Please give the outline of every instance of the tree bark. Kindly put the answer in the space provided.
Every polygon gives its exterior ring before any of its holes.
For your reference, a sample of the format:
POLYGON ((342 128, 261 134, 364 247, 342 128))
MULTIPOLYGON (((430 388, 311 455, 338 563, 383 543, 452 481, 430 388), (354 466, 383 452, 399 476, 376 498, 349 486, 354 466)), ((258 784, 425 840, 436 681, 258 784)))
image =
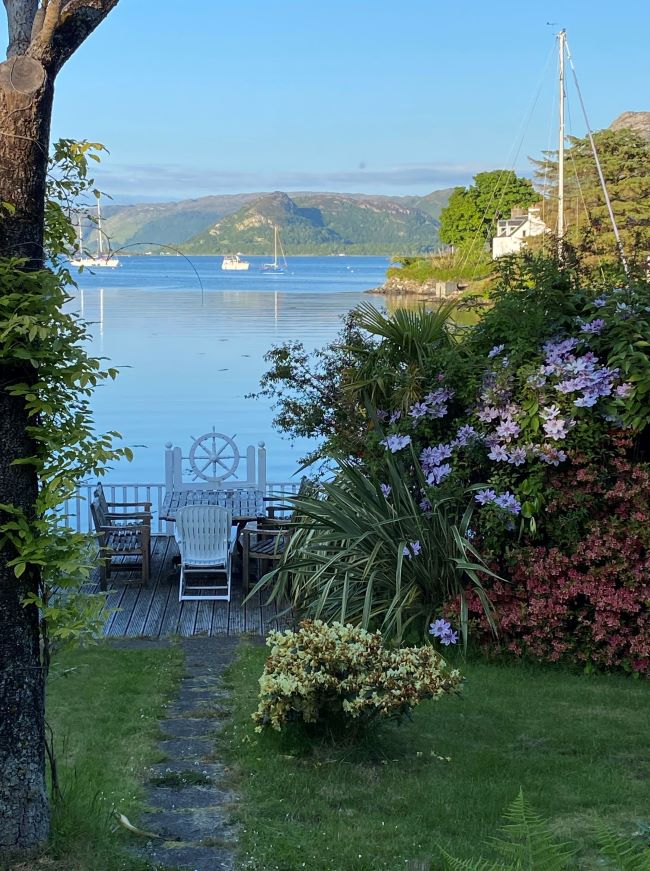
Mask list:
MULTIPOLYGON (((9 203, 13 210, 0 212, 0 257, 25 257, 24 270, 42 269, 44 264, 43 235, 49 139, 55 76, 63 64, 116 4, 118 0, 50 0, 37 13, 35 0, 4 0, 9 18, 9 59, 0 65, 0 204, 9 203)), ((37 566, 30 566, 19 581, 8 563, 15 555, 9 545, 0 550, 0 857, 41 847, 49 834, 49 816, 45 780, 44 679, 40 649, 39 616, 36 608, 21 605, 26 593, 39 590, 40 576, 37 566)), ((28 421, 23 399, 10 396, 10 385, 34 381, 36 372, 15 360, 0 359, 0 503, 14 506, 33 518, 39 483, 34 469, 28 464, 14 465, 15 460, 34 455, 35 447, 27 432, 28 421)), ((7 514, 0 510, 0 526, 8 520, 7 514)))

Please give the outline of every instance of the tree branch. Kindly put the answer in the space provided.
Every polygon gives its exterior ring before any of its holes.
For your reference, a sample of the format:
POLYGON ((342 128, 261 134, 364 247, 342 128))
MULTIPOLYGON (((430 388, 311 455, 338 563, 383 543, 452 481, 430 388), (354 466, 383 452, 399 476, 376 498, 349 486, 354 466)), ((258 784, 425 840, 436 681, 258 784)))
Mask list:
POLYGON ((34 37, 27 53, 41 62, 50 73, 55 75, 69 58, 104 19, 117 4, 118 0, 53 0, 49 0, 45 12, 42 29, 34 37))
POLYGON ((9 42, 7 49, 7 58, 24 53, 30 45, 32 26, 38 6, 38 0, 4 0, 7 15, 9 42))

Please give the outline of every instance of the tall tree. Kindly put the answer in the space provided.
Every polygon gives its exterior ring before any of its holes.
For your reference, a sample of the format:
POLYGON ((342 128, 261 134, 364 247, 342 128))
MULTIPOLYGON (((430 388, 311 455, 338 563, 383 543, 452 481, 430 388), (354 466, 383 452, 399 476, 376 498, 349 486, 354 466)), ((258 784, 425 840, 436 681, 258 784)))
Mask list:
MULTIPOLYGON (((644 261, 650 252, 650 143, 637 133, 628 129, 614 130, 606 129, 593 134, 609 196, 626 255, 644 261)), ((570 137, 565 154, 565 201, 564 215, 565 239, 575 247, 582 250, 587 261, 605 263, 617 260, 618 254, 616 243, 589 138, 570 137)), ((558 180, 557 152, 546 153, 542 160, 534 161, 538 185, 544 194, 544 220, 551 229, 557 228, 558 180)))
MULTIPOLYGON (((0 258, 24 258, 14 267, 29 274, 44 268, 44 213, 50 126, 55 78, 63 65, 117 4, 116 0, 4 0, 7 15, 9 42, 6 61, 0 64, 0 258)), ((39 615, 36 607, 23 604, 26 595, 39 592, 39 567, 30 563, 18 579, 12 563, 17 551, 5 537, 0 548, 0 856, 40 846, 49 834, 49 817, 44 771, 44 679, 39 640, 39 615)), ((39 421, 28 417, 24 396, 15 394, 15 385, 35 383, 36 373, 29 360, 0 360, 0 527, 8 522, 12 506, 28 517, 34 515, 38 486, 37 470, 24 459, 35 455, 35 443, 29 429, 39 421)))
POLYGON ((535 191, 530 180, 518 176, 511 170, 496 170, 475 174, 472 185, 468 188, 457 187, 450 197, 447 205, 441 212, 439 233, 441 240, 449 244, 462 245, 472 243, 479 237, 481 241, 480 248, 494 236, 497 220, 503 217, 509 217, 511 208, 516 207, 525 208, 539 200, 540 196, 535 191))

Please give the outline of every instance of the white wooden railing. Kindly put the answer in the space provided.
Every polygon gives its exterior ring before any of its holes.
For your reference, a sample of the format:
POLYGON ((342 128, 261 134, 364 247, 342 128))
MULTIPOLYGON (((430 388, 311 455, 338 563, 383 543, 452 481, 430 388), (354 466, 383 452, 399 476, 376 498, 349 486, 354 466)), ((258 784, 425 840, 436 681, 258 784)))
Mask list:
MULTIPOLYGON (((159 512, 164 500, 166 489, 165 483, 113 483, 102 481, 103 488, 108 502, 152 502, 152 533, 168 534, 168 524, 160 519, 159 512)), ((74 494, 62 504, 59 513, 69 527, 78 532, 87 532, 92 530, 92 521, 90 513, 90 505, 96 481, 80 484, 74 494)), ((298 492, 300 481, 294 482, 266 482, 266 494, 282 498, 298 492)))

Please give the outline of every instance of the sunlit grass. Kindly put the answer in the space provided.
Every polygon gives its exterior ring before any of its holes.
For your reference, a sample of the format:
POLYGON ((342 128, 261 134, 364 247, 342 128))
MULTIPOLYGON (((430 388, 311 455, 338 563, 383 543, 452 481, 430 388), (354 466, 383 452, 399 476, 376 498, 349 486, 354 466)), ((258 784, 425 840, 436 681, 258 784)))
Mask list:
POLYGON ((178 648, 128 649, 103 647, 63 654, 55 660, 48 684, 47 719, 54 732, 62 799, 53 803, 51 845, 47 854, 54 862, 51 868, 69 871, 140 871, 150 866, 124 852, 129 836, 115 829, 114 809, 135 821, 141 805, 144 768, 160 759, 155 746, 163 704, 173 692, 180 678, 182 655, 178 648))
POLYGON ((264 649, 247 647, 229 672, 236 704, 235 723, 228 737, 228 752, 239 767, 242 825, 241 848, 246 868, 270 871, 344 869, 348 871, 375 871, 379 869, 428 869, 438 842, 461 858, 487 854, 483 842, 493 834, 504 810, 522 787, 527 798, 562 840, 575 841, 580 851, 577 868, 595 868, 593 821, 600 819, 628 835, 640 821, 650 822, 650 692, 646 684, 615 676, 586 677, 554 669, 472 663, 462 667, 467 679, 463 699, 451 698, 421 705, 411 724, 386 727, 376 741, 358 749, 309 746, 305 741, 255 733, 249 715, 256 706, 257 684, 265 656, 264 649))

